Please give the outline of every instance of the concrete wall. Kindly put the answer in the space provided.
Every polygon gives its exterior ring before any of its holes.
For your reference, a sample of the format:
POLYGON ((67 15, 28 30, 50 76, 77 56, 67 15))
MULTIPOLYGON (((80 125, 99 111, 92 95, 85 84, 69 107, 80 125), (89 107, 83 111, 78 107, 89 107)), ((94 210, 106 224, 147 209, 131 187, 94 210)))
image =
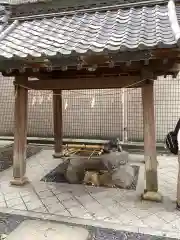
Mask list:
MULTIPOLYGON (((93 90, 89 91, 63 91, 63 103, 64 107, 63 114, 63 126, 64 136, 74 137, 105 138, 121 136, 122 134, 122 94, 121 90, 93 90)), ((165 79, 161 78, 155 83, 155 102, 156 112, 157 134, 157 141, 163 141, 165 134, 175 126, 176 122, 180 116, 180 95, 179 78, 174 80, 170 78, 165 79)), ((48 137, 52 136, 53 123, 52 118, 52 95, 50 91, 39 92, 30 90, 29 93, 29 101, 28 134, 30 136, 37 136, 48 137)), ((13 78, 0 78, 0 135, 12 135, 13 133, 14 97, 13 78)), ((142 107, 141 98, 141 89, 128 89, 128 102, 127 106, 128 116, 128 122, 127 126, 128 132, 128 139, 131 141, 139 141, 143 139, 142 107)))

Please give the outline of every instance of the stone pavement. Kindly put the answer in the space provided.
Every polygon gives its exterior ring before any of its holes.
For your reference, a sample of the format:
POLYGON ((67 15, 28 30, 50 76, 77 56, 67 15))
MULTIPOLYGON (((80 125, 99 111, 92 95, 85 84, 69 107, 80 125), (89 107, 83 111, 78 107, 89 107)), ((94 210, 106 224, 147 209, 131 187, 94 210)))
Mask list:
POLYGON ((136 191, 131 190, 111 189, 79 185, 71 185, 64 183, 55 183, 39 182, 43 177, 61 163, 62 159, 53 159, 52 155, 54 151, 46 149, 27 160, 27 175, 31 183, 25 186, 21 187, 10 186, 9 183, 12 177, 12 168, 0 173, 0 212, 9 213, 51 220, 96 226, 121 230, 151 234, 159 236, 164 236, 180 238, 180 213, 175 209, 177 170, 177 158, 173 156, 158 156, 159 166, 158 165, 159 181, 159 187, 160 191, 164 197, 163 203, 153 203, 140 200, 140 195, 143 191, 144 187, 144 164, 137 160, 143 157, 136 155, 132 161, 133 164, 140 165, 140 172, 136 191))
POLYGON ((45 240, 49 239, 58 240, 67 240, 71 239, 78 240, 91 240, 92 238, 89 231, 86 229, 82 227, 70 226, 66 224, 61 224, 52 222, 48 222, 36 220, 26 220, 17 227, 7 238, 7 240, 45 240))
MULTIPOLYGON (((78 226, 74 224, 60 223, 49 221, 38 220, 34 219, 25 220, 18 225, 10 234, 6 235, 4 234, 0 236, 0 240, 14 240, 18 239, 19 240, 45 240, 49 239, 58 240, 67 240, 71 239, 76 240, 126 240, 124 239, 131 240, 156 240, 154 239, 163 240, 167 240, 171 238, 165 237, 156 237, 152 235, 122 231, 123 230, 119 231, 111 229, 102 228, 83 225, 78 226)), ((172 237, 171 240, 179 240, 172 237)))

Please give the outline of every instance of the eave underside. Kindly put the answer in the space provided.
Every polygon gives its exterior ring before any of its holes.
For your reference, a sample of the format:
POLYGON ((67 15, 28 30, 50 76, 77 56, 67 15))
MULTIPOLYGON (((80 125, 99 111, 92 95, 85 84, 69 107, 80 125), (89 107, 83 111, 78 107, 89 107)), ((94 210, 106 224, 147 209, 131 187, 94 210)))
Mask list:
POLYGON ((84 68, 80 69, 73 68, 65 69, 45 69, 41 68, 37 69, 27 68, 22 70, 14 69, 10 72, 5 70, 3 73, 4 76, 15 76, 17 80, 15 84, 21 85, 29 89, 40 90, 50 90, 59 89, 64 90, 93 89, 120 88, 134 88, 141 87, 145 84, 147 80, 156 80, 158 76, 164 76, 171 75, 174 77, 176 77, 179 71, 179 65, 177 59, 171 59, 169 62, 167 58, 161 59, 133 62, 122 63, 118 65, 112 67, 102 66, 95 69, 84 68), (28 79, 28 81, 24 81, 24 79, 28 79))
POLYGON ((153 72, 155 76, 165 75, 169 74, 173 74, 180 70, 178 68, 178 64, 180 61, 180 51, 177 49, 157 49, 149 51, 127 52, 116 54, 92 55, 86 55, 78 57, 74 56, 63 58, 54 58, 50 59, 44 58, 39 58, 39 60, 31 58, 25 60, 21 59, 12 61, 13 60, 7 60, 1 61, 0 67, 0 71, 5 75, 14 76, 24 74, 30 77, 34 77, 36 73, 41 74, 41 76, 47 76, 51 75, 52 78, 56 78, 56 75, 63 78, 67 78, 72 76, 87 75, 103 76, 108 75, 117 75, 119 74, 136 75, 136 76, 140 74, 143 68, 148 68, 148 71, 153 72))

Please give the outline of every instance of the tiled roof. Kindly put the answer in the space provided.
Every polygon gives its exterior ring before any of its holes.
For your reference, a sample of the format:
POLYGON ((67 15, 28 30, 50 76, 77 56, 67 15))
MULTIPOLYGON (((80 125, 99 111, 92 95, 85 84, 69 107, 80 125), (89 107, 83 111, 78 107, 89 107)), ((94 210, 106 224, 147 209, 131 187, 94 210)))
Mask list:
POLYGON ((176 8, 177 20, 178 18, 179 25, 180 23, 180 6, 179 4, 176 8))
POLYGON ((0 36, 0 55, 6 58, 31 56, 36 57, 46 56, 67 55, 74 53, 79 54, 83 54, 89 51, 100 53, 104 51, 133 51, 141 49, 173 47, 177 46, 180 36, 176 31, 177 27, 173 29, 173 24, 178 24, 171 21, 170 16, 173 12, 169 13, 170 9, 167 5, 157 5, 153 7, 131 8, 126 10, 122 10, 102 12, 78 14, 71 16, 66 15, 62 17, 51 18, 20 22, 15 21, 11 27, 12 28, 5 33, 1 41, 1 33, 0 36))

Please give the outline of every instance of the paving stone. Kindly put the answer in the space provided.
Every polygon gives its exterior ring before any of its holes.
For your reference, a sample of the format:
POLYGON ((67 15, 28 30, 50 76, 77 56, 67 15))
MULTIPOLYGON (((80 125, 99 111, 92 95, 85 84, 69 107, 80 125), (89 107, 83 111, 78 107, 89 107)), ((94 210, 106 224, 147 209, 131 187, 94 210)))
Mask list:
POLYGON ((146 225, 152 228, 159 229, 157 228, 162 228, 166 222, 162 219, 156 216, 156 215, 152 215, 148 217, 143 220, 146 225))
POLYGON ((102 190, 100 188, 99 191, 95 193, 91 193, 90 196, 96 199, 101 201, 102 200, 107 199, 105 198, 109 197, 109 194, 112 194, 113 196, 113 190, 112 192, 110 188, 108 192, 108 190, 104 191, 100 191, 102 190))
POLYGON ((21 197, 20 196, 18 192, 13 192, 15 193, 8 193, 4 195, 5 200, 7 201, 13 199, 21 197))
POLYGON ((179 218, 179 216, 175 213, 177 212, 170 212, 162 211, 157 213, 156 212, 156 216, 157 216, 162 219, 169 223, 170 222, 171 222, 179 218))
POLYGON ((92 203, 94 199, 88 194, 86 194, 86 195, 78 197, 75 197, 84 205, 88 205, 92 203))
POLYGON ((71 215, 75 217, 86 218, 87 219, 88 218, 89 219, 93 217, 89 212, 88 214, 88 212, 85 208, 81 207, 73 207, 67 210, 71 213, 71 215))
POLYGON ((36 192, 40 193, 41 192, 48 191, 49 190, 46 183, 44 182, 35 181, 37 182, 35 183, 34 187, 36 191, 36 192))
POLYGON ((133 214, 139 218, 142 218, 143 219, 153 214, 153 212, 152 214, 149 210, 136 208, 132 208, 128 210, 131 212, 133 213, 131 214, 133 214))
POLYGON ((55 204, 55 206, 57 202, 58 204, 59 200, 54 196, 50 196, 52 197, 43 198, 42 201, 45 205, 51 205, 55 204))
POLYGON ((23 204, 19 204, 21 205, 17 205, 13 207, 13 209, 20 210, 27 210, 26 206, 23 204))
POLYGON ((42 213, 48 212, 46 208, 45 207, 41 207, 39 208, 33 209, 33 212, 42 213))
POLYGON ((33 193, 32 195, 28 195, 22 196, 22 198, 25 203, 32 202, 39 200, 37 196, 33 193))
POLYGON ((69 208, 81 206, 79 202, 74 198, 70 198, 72 199, 69 199, 62 201, 62 204, 67 208, 69 208))
POLYGON ((56 211, 56 215, 67 217, 72 217, 72 215, 70 214, 71 213, 66 210, 62 211, 56 211))
POLYGON ((94 213, 93 216, 95 219, 99 220, 103 220, 111 216, 111 214, 107 211, 104 209, 100 209, 94 213))
POLYGON ((21 197, 24 197, 29 195, 31 195, 29 196, 34 195, 34 190, 30 188, 26 187, 26 189, 20 189, 20 192, 19 193, 21 197))
POLYGON ((127 211, 121 214, 121 212, 117 218, 124 224, 127 225, 131 225, 136 222, 140 220, 140 219, 131 213, 127 210, 127 211))
POLYGON ((47 205, 46 207, 50 213, 54 213, 53 214, 57 212, 62 212, 67 211, 65 207, 60 203, 55 203, 57 204, 47 205))
POLYGON ((174 228, 178 229, 179 233, 180 231, 180 218, 177 219, 171 222, 171 224, 174 228))
POLYGON ((6 201, 8 207, 11 207, 16 206, 22 204, 23 204, 23 200, 19 197, 17 198, 16 198, 6 201))
POLYGON ((63 224, 54 223, 35 220, 26 220, 22 223, 9 235, 7 240, 45 240, 49 239, 58 240, 67 240, 71 239, 78 240, 90 240, 90 234, 88 230, 84 228, 80 227, 74 227, 63 224))
POLYGON ((161 224, 163 225, 159 228, 155 228, 157 229, 161 229, 161 231, 162 231, 165 232, 163 231, 168 232, 175 232, 173 231, 178 232, 179 232, 179 230, 176 225, 171 224, 167 223, 163 223, 165 224, 161 224))
MULTIPOLYGON (((50 190, 56 195, 62 194, 63 193, 67 191, 67 188, 56 188, 54 185, 55 188, 50 190)), ((51 185, 50 188, 52 187, 51 185)))
POLYGON ((68 200, 72 198, 72 194, 70 193, 61 193, 57 195, 56 195, 59 200, 61 201, 68 200))
POLYGON ((111 206, 110 204, 107 208, 109 212, 110 212, 112 216, 116 216, 120 214, 121 212, 121 214, 126 212, 127 210, 124 208, 122 208, 113 204, 111 206))
POLYGON ((40 198, 45 198, 50 197, 55 195, 49 190, 44 190, 46 191, 39 192, 38 194, 40 198))
POLYGON ((27 209, 31 211, 32 210, 36 209, 43 206, 43 204, 39 201, 33 201, 35 202, 30 202, 26 203, 26 205, 27 209))
POLYGON ((82 186, 82 187, 75 189, 72 190, 72 194, 77 197, 81 197, 87 194, 87 190, 86 190, 85 186, 82 186))

